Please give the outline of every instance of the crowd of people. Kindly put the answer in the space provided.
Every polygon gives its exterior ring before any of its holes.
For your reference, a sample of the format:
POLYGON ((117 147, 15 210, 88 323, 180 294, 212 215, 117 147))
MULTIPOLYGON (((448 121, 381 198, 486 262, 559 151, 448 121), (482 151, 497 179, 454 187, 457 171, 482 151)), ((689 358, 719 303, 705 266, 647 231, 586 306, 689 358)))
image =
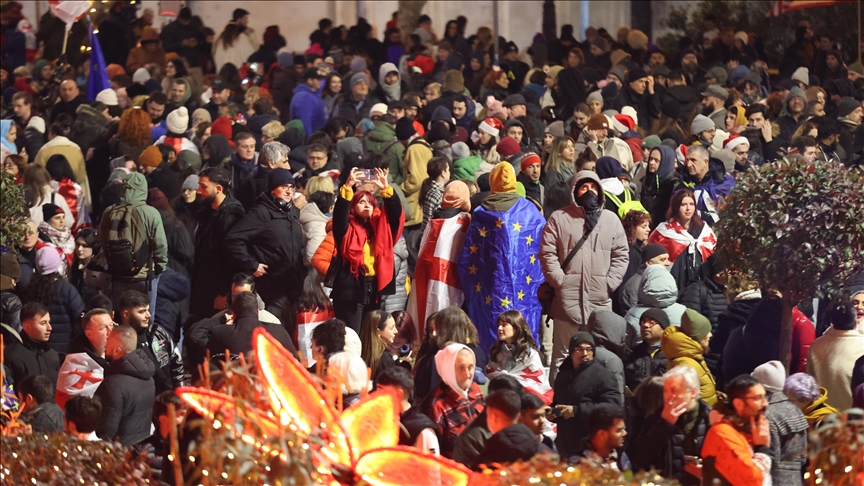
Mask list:
POLYGON ((186 409, 173 390, 201 380, 201 371, 252 351, 252 331, 263 327, 314 374, 336 374, 346 408, 372 389, 389 390, 400 400, 400 443, 456 460, 473 469, 549 454, 618 471, 652 470, 686 484, 802 484, 807 461, 807 433, 829 417, 864 401, 864 274, 829 305, 802 302, 795 308, 792 355, 780 356, 782 296, 757 276, 726 270, 713 226, 725 217, 721 204, 743 173, 780 159, 839 165, 860 171, 864 160, 864 69, 860 60, 847 63, 829 31, 816 36, 805 22, 798 27, 776 75, 769 75, 760 37, 707 15, 701 39, 682 38, 675 51, 664 51, 639 30, 588 28, 579 42, 568 24, 555 39, 538 34, 522 49, 483 26, 470 36, 465 16, 447 22, 440 37, 426 14, 405 39, 394 15, 380 40, 364 18, 348 29, 323 18, 304 52, 288 46, 275 24, 259 35, 249 25, 249 12, 238 8, 218 36, 186 7, 159 30, 150 11, 137 17, 134 2, 113 2, 98 31, 112 87, 86 98, 90 58, 74 25, 63 55, 53 13, 45 13, 35 34, 16 1, 2 6, 2 166, 24 190, 29 209, 26 234, 2 255, 0 309, 4 342, 4 410, 16 410, 30 431, 117 442, 146 452, 159 480, 173 483, 167 462, 170 404, 183 427, 186 409))

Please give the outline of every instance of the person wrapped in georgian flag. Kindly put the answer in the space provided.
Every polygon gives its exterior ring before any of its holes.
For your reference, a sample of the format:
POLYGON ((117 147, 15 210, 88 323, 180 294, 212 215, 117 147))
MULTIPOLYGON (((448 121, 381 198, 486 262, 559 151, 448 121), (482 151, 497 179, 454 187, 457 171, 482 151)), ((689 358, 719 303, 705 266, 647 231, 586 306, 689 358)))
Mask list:
POLYGON ((65 409, 65 403, 73 396, 82 395, 93 397, 103 378, 105 361, 101 359, 97 360, 94 356, 87 352, 68 354, 59 371, 56 389, 55 401, 58 406, 65 409))
POLYGON ((491 347, 489 352, 490 360, 486 369, 487 377, 491 379, 502 374, 507 374, 513 377, 528 391, 540 397, 546 405, 551 405, 554 393, 549 381, 530 329, 522 313, 517 310, 508 310, 499 315, 497 320, 499 340, 491 347))
POLYGON ((424 336, 426 319, 430 315, 451 305, 461 307, 464 301, 464 295, 458 270, 458 263, 463 250, 465 238, 471 222, 469 189, 463 181, 453 181, 446 185, 440 209, 435 210, 423 234, 414 274, 413 287, 408 300, 407 311, 416 324, 419 336, 424 336))

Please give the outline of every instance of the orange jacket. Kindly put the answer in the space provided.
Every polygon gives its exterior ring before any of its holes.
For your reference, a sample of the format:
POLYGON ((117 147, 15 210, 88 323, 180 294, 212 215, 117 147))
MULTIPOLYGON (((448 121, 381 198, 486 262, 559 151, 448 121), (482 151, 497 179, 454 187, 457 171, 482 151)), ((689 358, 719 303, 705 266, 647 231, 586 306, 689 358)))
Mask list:
POLYGON ((324 279, 330 266, 331 261, 336 254, 336 249, 334 236, 332 231, 328 231, 327 235, 315 252, 311 259, 311 264, 316 271, 318 272, 322 279, 324 279))
POLYGON ((758 446, 755 452, 751 447, 746 436, 737 430, 730 424, 724 421, 717 423, 711 427, 706 435, 701 453, 703 460, 703 484, 712 484, 715 479, 722 485, 745 486, 758 486, 763 484, 763 469, 767 460, 767 471, 770 471, 770 450, 764 446, 758 446), (764 454, 766 457, 756 457, 764 454))

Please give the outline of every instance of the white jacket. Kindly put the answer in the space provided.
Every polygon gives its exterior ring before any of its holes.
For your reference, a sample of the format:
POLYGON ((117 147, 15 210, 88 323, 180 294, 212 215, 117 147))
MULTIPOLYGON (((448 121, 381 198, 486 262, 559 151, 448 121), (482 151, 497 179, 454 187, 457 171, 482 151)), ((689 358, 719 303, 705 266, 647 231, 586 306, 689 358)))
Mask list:
POLYGON ((818 383, 828 391, 828 395, 831 405, 842 411, 852 407, 851 381, 854 365, 857 359, 864 354, 864 336, 856 330, 840 331, 831 326, 818 338, 811 345, 807 362, 807 373, 814 377, 818 383))

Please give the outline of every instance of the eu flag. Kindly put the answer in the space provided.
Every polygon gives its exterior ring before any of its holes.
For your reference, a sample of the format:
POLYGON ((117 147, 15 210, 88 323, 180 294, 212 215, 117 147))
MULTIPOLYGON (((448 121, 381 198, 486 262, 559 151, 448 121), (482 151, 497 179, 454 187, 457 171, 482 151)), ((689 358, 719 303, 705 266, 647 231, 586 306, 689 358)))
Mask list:
POLYGON ((479 332, 480 346, 487 354, 490 348, 497 340, 497 317, 503 312, 514 309, 522 312, 537 343, 541 313, 541 307, 536 297, 538 285, 545 281, 538 256, 541 236, 546 220, 533 203, 524 198, 519 198, 515 205, 505 212, 490 211, 481 206, 475 210, 459 265, 459 270, 468 313, 479 332))
POLYGON ((103 90, 111 88, 111 86, 107 71, 105 62, 98 39, 94 32, 93 26, 88 15, 88 20, 89 40, 91 48, 90 57, 90 71, 88 81, 87 97, 91 100, 95 100, 96 96, 103 90))

